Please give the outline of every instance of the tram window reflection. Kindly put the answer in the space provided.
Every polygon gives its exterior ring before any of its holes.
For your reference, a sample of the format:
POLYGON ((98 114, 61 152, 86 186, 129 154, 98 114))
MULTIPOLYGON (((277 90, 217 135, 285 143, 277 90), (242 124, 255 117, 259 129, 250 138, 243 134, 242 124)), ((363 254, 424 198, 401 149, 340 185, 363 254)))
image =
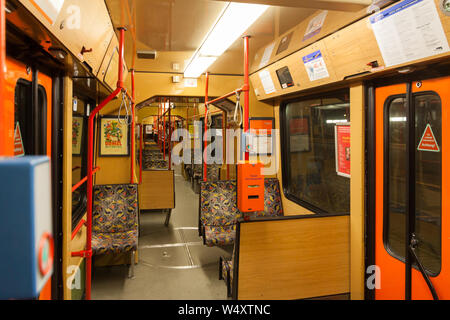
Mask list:
POLYGON ((286 195, 292 200, 306 207, 315 212, 338 213, 348 213, 350 209, 350 179, 337 174, 336 165, 336 158, 335 127, 337 123, 350 123, 350 107, 348 90, 346 90, 312 99, 295 101, 286 104, 282 110, 283 143, 283 160, 284 168, 283 182, 286 195))

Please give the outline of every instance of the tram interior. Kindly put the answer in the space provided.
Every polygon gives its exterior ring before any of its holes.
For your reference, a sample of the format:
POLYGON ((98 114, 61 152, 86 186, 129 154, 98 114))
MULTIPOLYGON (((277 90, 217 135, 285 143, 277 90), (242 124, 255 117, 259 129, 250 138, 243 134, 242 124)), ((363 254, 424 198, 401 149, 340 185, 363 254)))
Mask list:
POLYGON ((279 300, 449 299, 449 262, 448 171, 443 165, 450 155, 446 144, 450 133, 445 125, 450 109, 450 4, 449 0, 232 0, 0 0, 1 58, 0 179, 12 185, 0 188, 0 210, 5 219, 0 229, 0 255, 10 257, 0 267, 0 299, 83 300, 279 300))

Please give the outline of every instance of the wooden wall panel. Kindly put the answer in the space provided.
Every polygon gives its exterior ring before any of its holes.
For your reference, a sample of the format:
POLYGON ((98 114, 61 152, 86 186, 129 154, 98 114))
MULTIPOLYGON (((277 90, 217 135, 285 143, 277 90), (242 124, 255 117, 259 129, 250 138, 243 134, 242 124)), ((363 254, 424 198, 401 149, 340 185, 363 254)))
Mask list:
POLYGON ((160 209, 167 209, 175 207, 174 196, 175 187, 174 184, 174 170, 153 170, 151 171, 142 171, 142 183, 139 187, 139 207, 141 210, 160 209))
MULTIPOLYGON (((269 71, 275 86, 276 92, 266 94, 261 83, 259 75, 259 71, 252 74, 250 79, 256 93, 258 100, 265 100, 286 95, 300 92, 304 90, 331 84, 345 84, 345 80, 350 77, 359 80, 378 72, 384 72, 389 71, 409 65, 416 64, 421 64, 433 62, 450 56, 449 52, 434 56, 389 67, 385 67, 383 58, 373 31, 367 17, 366 17, 347 26, 308 46, 298 50, 286 57, 271 64, 264 69, 269 71), (310 81, 306 74, 305 68, 302 57, 317 50, 320 49, 325 60, 330 77, 314 81, 310 81), (284 66, 288 66, 294 82, 294 86, 286 89, 281 88, 275 71, 284 66), (376 60, 381 68, 371 68, 367 64, 376 60)), ((438 9, 441 22, 448 39, 450 39, 450 17, 445 15, 438 9)), ((437 6, 439 6, 439 0, 434 0, 437 6)))
POLYGON ((349 292, 349 216, 277 220, 273 221, 241 223, 240 228, 238 282, 238 291, 237 296, 239 300, 280 299, 300 299, 345 293, 349 292))

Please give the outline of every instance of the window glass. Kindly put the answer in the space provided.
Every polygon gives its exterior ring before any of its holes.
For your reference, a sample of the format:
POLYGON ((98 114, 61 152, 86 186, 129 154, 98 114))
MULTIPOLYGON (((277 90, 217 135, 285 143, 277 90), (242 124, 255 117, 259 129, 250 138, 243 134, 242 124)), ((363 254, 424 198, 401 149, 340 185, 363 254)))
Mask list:
MULTIPOLYGON (((441 209, 442 164, 441 160, 442 150, 441 102, 438 94, 423 94, 414 96, 416 119, 416 130, 415 134, 416 144, 418 147, 427 129, 428 125, 436 142, 439 151, 423 151, 416 148, 415 154, 416 170, 415 168, 416 182, 415 192, 416 194, 415 201, 416 205, 415 230, 416 238, 420 241, 416 250, 419 258, 424 267, 432 274, 437 274, 440 272, 441 260, 441 209)), ((427 142, 428 135, 423 143, 427 142)))
MULTIPOLYGON (((415 123, 415 181, 415 230, 416 238, 419 242, 416 251, 419 258, 425 269, 432 275, 436 275, 440 272, 441 260, 441 188, 442 184, 441 141, 442 130, 441 123, 441 104, 439 96, 435 94, 415 94, 413 98, 416 116, 415 123), (427 141, 428 145, 424 145, 422 140, 424 136, 433 137, 427 141), (434 150, 432 138, 439 150, 434 150)), ((387 159, 388 191, 386 202, 386 223, 384 224, 386 235, 385 241, 389 252, 400 260, 404 260, 405 252, 406 194, 407 161, 406 146, 407 138, 406 97, 389 98, 387 109, 389 122, 387 131, 388 139, 387 159)))
POLYGON ((282 128, 286 128, 282 131, 284 169, 283 182, 286 196, 316 212, 341 213, 348 213, 350 208, 350 179, 337 174, 336 165, 336 158, 335 127, 337 123, 350 123, 350 108, 348 90, 313 99, 301 100, 288 103, 282 110, 282 128))
POLYGON ((404 257, 405 247, 405 223, 406 201, 405 197, 406 183, 406 139, 407 135, 406 108, 406 98, 403 96, 389 100, 387 108, 388 116, 388 150, 387 154, 388 178, 387 211, 387 221, 386 225, 387 229, 387 246, 389 251, 396 256, 404 257))

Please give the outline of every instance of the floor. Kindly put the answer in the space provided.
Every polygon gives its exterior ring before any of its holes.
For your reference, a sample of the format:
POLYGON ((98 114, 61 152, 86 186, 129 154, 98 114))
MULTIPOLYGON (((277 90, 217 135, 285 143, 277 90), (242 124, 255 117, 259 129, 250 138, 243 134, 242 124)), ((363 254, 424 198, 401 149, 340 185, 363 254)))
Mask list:
POLYGON ((227 299, 226 286, 224 281, 219 279, 219 256, 230 256, 231 248, 206 247, 198 235, 198 195, 194 193, 189 182, 184 179, 181 174, 181 169, 178 165, 175 169, 176 201, 176 207, 172 212, 170 223, 168 227, 164 227, 165 214, 157 212, 143 212, 140 217, 139 262, 135 267, 135 279, 128 279, 128 270, 127 266, 97 267, 93 269, 92 292, 92 299, 123 300, 223 300, 227 299))

